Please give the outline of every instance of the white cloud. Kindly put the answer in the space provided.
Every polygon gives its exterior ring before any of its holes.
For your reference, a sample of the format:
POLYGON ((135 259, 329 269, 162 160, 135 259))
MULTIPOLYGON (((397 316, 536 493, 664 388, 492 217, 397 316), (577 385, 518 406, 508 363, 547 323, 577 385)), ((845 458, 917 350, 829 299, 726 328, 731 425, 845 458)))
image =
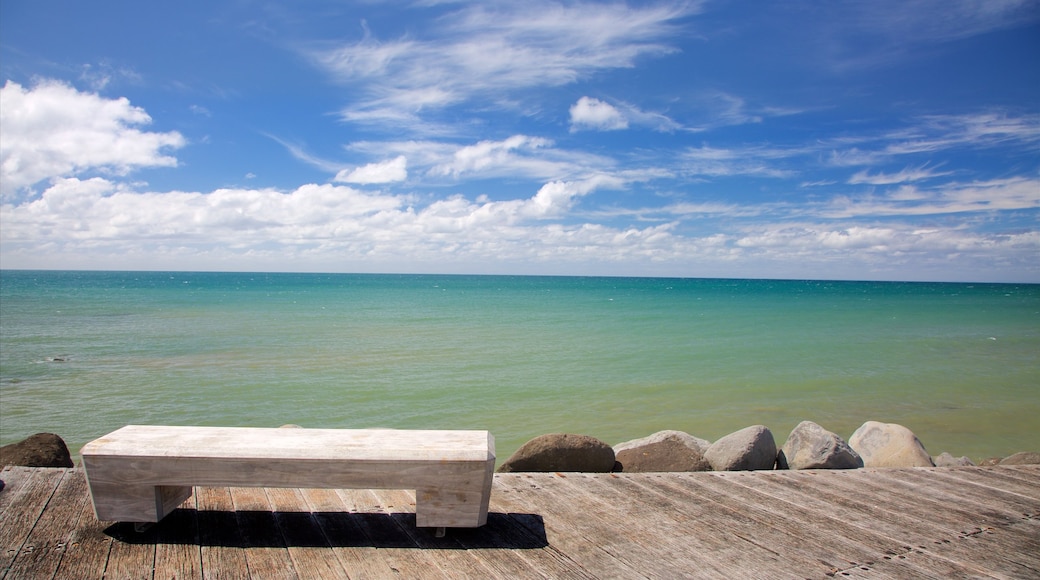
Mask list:
POLYGON ((543 172, 531 166, 542 166, 545 162, 529 155, 539 150, 551 146, 552 142, 547 139, 522 135, 515 135, 501 141, 487 140, 458 148, 452 154, 450 160, 445 160, 433 166, 429 171, 430 175, 458 177, 463 174, 526 174, 537 174, 543 172))
POLYGON ((847 183, 852 184, 888 185, 932 179, 938 177, 950 175, 953 172, 936 172, 924 166, 915 168, 906 168, 899 172, 892 174, 877 173, 872 175, 866 170, 861 171, 852 176, 847 183))
POLYGON ((734 238, 733 244, 741 250, 743 259, 749 262, 761 261, 775 267, 779 264, 810 263, 818 267, 826 267, 832 276, 883 279, 901 271, 903 277, 912 273, 915 279, 949 278, 951 271, 964 273, 967 266, 971 276, 985 277, 1005 270, 1013 262, 1021 268, 1020 275, 1025 279, 1032 279, 1040 272, 1035 263, 1035 257, 1040 248, 1040 232, 1027 232, 1020 234, 985 234, 957 227, 922 228, 911 224, 874 225, 868 224, 842 225, 822 224, 773 224, 749 228, 744 234, 734 238), (997 265, 992 262, 994 255, 1000 255, 1005 263, 997 265))
MULTIPOLYGON (((221 189, 210 192, 141 192, 101 178, 57 180, 35 200, 0 206, 0 254, 6 267, 114 267, 111 256, 119 256, 119 267, 245 269, 279 268, 346 271, 380 271, 436 267, 437 271, 562 273, 611 273, 616 266, 628 273, 739 275, 751 265, 772 276, 902 276, 911 271, 927 277, 931 266, 936 272, 965 271, 1006 277, 1007 267, 1017 267, 1024 278, 1039 274, 1034 259, 1040 249, 1040 233, 1029 230, 1018 234, 977 232, 963 225, 922 227, 919 223, 868 223, 851 215, 841 222, 797 223, 784 207, 701 204, 678 204, 657 211, 670 221, 642 227, 608 225, 576 219, 575 208, 581 198, 602 190, 624 188, 631 182, 618 175, 602 174, 583 179, 545 182, 531 197, 505 200, 468 199, 460 195, 432 201, 409 195, 364 192, 345 186, 308 184, 287 192, 271 189, 221 189), (994 254, 1005 262, 989 271, 994 254), (722 223, 704 221, 712 215, 723 217, 722 223), (685 218, 701 225, 689 231, 685 218)), ((944 195, 948 203, 1010 208, 1026 206, 1037 181, 1011 180, 951 185, 944 195)))
POLYGON ((390 183, 404 181, 407 177, 407 158, 402 155, 390 160, 380 163, 372 163, 350 170, 342 170, 335 176, 334 181, 339 182, 362 184, 390 183))
POLYGON ((831 218, 852 218, 894 216, 915 216, 978 212, 1006 211, 1040 209, 1040 178, 1017 177, 965 183, 951 182, 924 188, 904 185, 885 195, 878 196, 870 195, 861 198, 839 197, 827 203, 819 214, 831 218))
MULTIPOLYGON (((823 146, 846 145, 851 147, 831 149, 827 161, 829 165, 837 167, 872 166, 888 162, 901 156, 928 154, 933 155, 946 151, 964 149, 989 149, 1001 147, 1031 156, 1040 142, 1040 115, 1025 115, 1015 116, 993 111, 982 111, 976 113, 957 115, 930 115, 913 119, 907 126, 891 131, 833 140, 823 146)), ((868 176, 866 171, 856 175, 868 176)))
POLYGON ((584 129, 601 130, 606 131, 624 129, 628 128, 628 121, 616 108, 609 104, 594 98, 583 96, 575 104, 570 107, 570 123, 572 132, 584 129))
POLYGON ((884 148, 884 153, 890 155, 900 155, 935 152, 955 148, 988 148, 1007 145, 1034 147, 1040 142, 1040 115, 1011 116, 991 111, 961 115, 936 115, 926 116, 910 127, 884 136, 885 140, 892 141, 884 148))
POLYGON ((0 143, 0 177, 5 193, 27 187, 46 179, 79 174, 91 170, 123 176, 137 167, 177 166, 177 159, 165 152, 185 146, 185 139, 177 132, 158 133, 142 131, 135 127, 149 124, 152 120, 142 108, 132 106, 126 98, 106 99, 96 94, 80 92, 70 86, 54 81, 44 81, 28 90, 9 80, 0 91, 0 124, 4 128, 0 143))
POLYGON ((290 260, 302 253, 321 256, 327 263, 341 259, 377 258, 391 262, 423 255, 443 260, 489 258, 481 252, 492 244, 499 245, 504 257, 528 256, 532 244, 544 250, 549 246, 542 221, 565 217, 577 199, 599 189, 623 187, 622 179, 605 175, 577 181, 548 182, 529 198, 498 201, 483 199, 472 201, 456 196, 422 205, 412 196, 363 192, 343 185, 305 185, 285 193, 274 189, 221 189, 210 192, 137 192, 102 178, 58 180, 32 202, 2 205, 0 238, 5 259, 14 256, 18 265, 20 252, 47 246, 60 254, 76 255, 98 251, 118 255, 146 252, 174 251, 186 259, 193 255, 249 256, 268 251, 290 260), (456 248, 470 248, 455 256, 456 248))
POLYGON ((357 123, 408 124, 411 131, 422 130, 422 113, 480 98, 501 105, 522 89, 570 84, 598 70, 632 67, 639 57, 674 52, 663 40, 675 35, 673 21, 700 8, 687 2, 633 7, 623 4, 537 2, 533 3, 469 4, 437 20, 437 27, 401 39, 381 42, 368 35, 361 41, 327 50, 310 51, 309 56, 315 64, 359 91, 363 97, 344 108, 343 118, 357 123))
POLYGON ((569 109, 570 117, 571 133, 583 130, 596 130, 605 131, 627 129, 631 125, 646 127, 656 131, 671 132, 682 129, 681 125, 665 115, 659 113, 644 111, 630 104, 621 102, 611 104, 595 98, 583 96, 569 109))
POLYGON ((680 154, 679 159, 683 173, 694 177, 703 176, 709 177, 754 176, 774 178, 789 178, 795 175, 794 171, 774 166, 777 160, 804 154, 804 151, 794 148, 790 149, 759 147, 750 147, 739 149, 721 149, 705 145, 699 148, 688 148, 680 154))

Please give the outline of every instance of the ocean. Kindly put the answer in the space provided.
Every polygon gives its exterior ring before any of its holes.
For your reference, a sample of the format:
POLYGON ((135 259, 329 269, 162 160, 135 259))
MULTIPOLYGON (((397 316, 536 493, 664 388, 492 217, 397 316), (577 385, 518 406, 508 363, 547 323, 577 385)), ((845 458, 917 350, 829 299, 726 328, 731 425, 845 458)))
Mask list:
POLYGON ((797 422, 810 419, 847 439, 866 420, 900 423, 912 429, 933 456, 945 451, 975 459, 1040 449, 1040 285, 572 277, 145 272, 18 271, 0 270, 0 445, 40 431, 62 435, 74 454, 88 441, 126 424, 147 424, 346 428, 488 429, 496 436, 499 463, 530 438, 552 432, 584 433, 614 444, 672 428, 712 441, 751 424, 769 426, 779 447, 797 422))

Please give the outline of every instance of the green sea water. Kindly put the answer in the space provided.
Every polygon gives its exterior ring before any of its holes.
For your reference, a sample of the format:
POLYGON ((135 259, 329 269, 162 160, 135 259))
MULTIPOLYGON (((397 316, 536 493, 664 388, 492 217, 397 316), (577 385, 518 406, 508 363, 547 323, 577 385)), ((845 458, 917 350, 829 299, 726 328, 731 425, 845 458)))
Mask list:
POLYGON ((85 442, 126 424, 412 428, 492 430, 500 462, 530 437, 553 432, 583 433, 612 444, 674 428, 711 440, 750 425, 767 425, 780 446, 796 423, 810 419, 846 438, 866 420, 902 423, 913 430, 933 455, 945 451, 978 459, 1040 448, 1040 285, 493 276, 4 271, 0 272, 0 443, 6 444, 43 430, 61 434, 75 454, 85 442))

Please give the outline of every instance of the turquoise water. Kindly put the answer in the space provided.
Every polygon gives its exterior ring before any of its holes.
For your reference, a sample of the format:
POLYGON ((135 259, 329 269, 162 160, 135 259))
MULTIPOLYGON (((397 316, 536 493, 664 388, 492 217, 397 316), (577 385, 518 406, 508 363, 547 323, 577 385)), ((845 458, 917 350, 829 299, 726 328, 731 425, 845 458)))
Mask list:
POLYGON ((0 271, 0 443, 6 444, 43 430, 60 434, 75 453, 84 442, 129 423, 264 426, 490 429, 496 436, 500 461, 532 436, 561 431, 589 434, 613 444, 664 429, 678 429, 711 440, 751 424, 767 425, 780 445, 797 422, 808 418, 845 437, 866 420, 902 423, 915 431, 929 451, 981 458, 1040 447, 1040 285, 902 283, 553 277, 0 271))

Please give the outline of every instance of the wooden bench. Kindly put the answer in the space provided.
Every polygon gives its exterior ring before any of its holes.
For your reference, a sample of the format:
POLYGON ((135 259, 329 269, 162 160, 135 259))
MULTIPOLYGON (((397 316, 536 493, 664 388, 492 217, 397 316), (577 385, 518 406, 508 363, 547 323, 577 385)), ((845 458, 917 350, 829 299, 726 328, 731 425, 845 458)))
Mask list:
POLYGON ((301 488, 401 489, 416 490, 416 526, 437 528, 438 536, 448 527, 479 527, 486 523, 495 460, 494 439, 488 431, 466 431, 367 429, 238 428, 130 425, 85 444, 81 453, 95 511, 99 520, 142 523, 157 522, 192 495, 192 486, 288 487, 301 488))

